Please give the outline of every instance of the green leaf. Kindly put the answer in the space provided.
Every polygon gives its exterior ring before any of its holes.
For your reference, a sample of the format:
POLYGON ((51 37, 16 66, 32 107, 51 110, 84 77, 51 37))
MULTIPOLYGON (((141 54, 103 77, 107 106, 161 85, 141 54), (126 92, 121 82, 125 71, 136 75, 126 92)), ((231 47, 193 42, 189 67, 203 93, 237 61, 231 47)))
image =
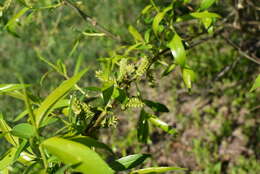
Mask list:
POLYGON ((67 138, 70 140, 83 144, 89 147, 101 148, 106 150, 113 154, 114 154, 110 147, 105 144, 98 141, 90 137, 84 136, 75 136, 77 137, 67 138))
POLYGON ((13 161, 16 152, 16 148, 11 148, 1 157, 0 164, 0 171, 1 171, 11 165, 14 161, 14 159, 13 161))
POLYGON ((130 33, 137 42, 144 42, 142 35, 132 26, 130 25, 128 29, 130 33))
POLYGON ((17 99, 24 100, 25 97, 24 96, 20 91, 13 91, 9 92, 5 92, 2 94, 7 95, 13 97, 17 99))
POLYGON ((144 9, 143 7, 143 11, 142 9, 141 14, 143 14, 143 15, 147 13, 153 6, 150 4, 146 6, 145 7, 144 9))
POLYGON ((184 68, 182 73, 184 82, 186 86, 186 87, 190 89, 192 87, 192 83, 195 79, 195 74, 193 70, 186 68, 184 68))
POLYGON ((155 112, 169 112, 169 109, 163 104, 149 100, 144 100, 144 103, 149 107, 155 112))
POLYGON ((104 33, 92 33, 86 32, 82 32, 82 34, 86 36, 97 37, 101 37, 107 35, 104 33))
POLYGON ((114 85, 111 86, 107 88, 102 92, 104 103, 104 105, 107 105, 113 94, 114 90, 114 85))
POLYGON ((161 120, 155 116, 150 116, 149 121, 154 125, 160 128, 166 132, 170 134, 175 134, 176 132, 176 130, 172 128, 166 123, 161 120))
POLYGON ((175 171, 186 170, 185 168, 173 167, 151 167, 149 168, 142 169, 136 170, 131 172, 130 174, 143 174, 158 173, 164 173, 170 171, 175 171))
POLYGON ((148 120, 147 120, 149 116, 145 111, 146 110, 142 109, 139 117, 137 129, 137 136, 139 141, 143 143, 147 143, 149 135, 149 125, 148 120))
POLYGON ((210 7, 214 4, 216 0, 201 0, 200 6, 200 10, 204 10, 210 7))
POLYGON ((176 63, 182 67, 184 67, 186 63, 186 53, 183 45, 182 40, 178 34, 176 33, 175 32, 173 39, 169 42, 167 46, 171 49, 172 55, 174 56, 176 63))
POLYGON ((14 159, 15 160, 17 160, 20 156, 20 155, 29 145, 29 143, 27 139, 23 139, 23 140, 19 145, 15 154, 14 159))
POLYGON ((22 9, 16 14, 11 18, 5 26, 5 30, 7 27, 11 27, 10 26, 15 24, 18 19, 25 13, 30 9, 26 7, 22 9))
POLYGON ((132 155, 126 156, 114 161, 111 163, 110 164, 111 168, 112 168, 117 171, 122 171, 130 169, 135 167, 141 164, 149 157, 151 157, 151 155, 147 154, 136 154, 132 155))
POLYGON ((12 135, 22 138, 26 138, 27 139, 32 137, 35 136, 35 131, 32 125, 27 123, 23 123, 19 124, 13 127, 12 131, 11 132, 12 135))
POLYGON ((221 18, 221 16, 215 13, 213 13, 206 11, 202 11, 204 12, 196 12, 190 13, 191 16, 195 18, 201 19, 206 18, 221 18))
POLYGON ((152 26, 153 30, 156 36, 157 34, 158 36, 159 29, 159 25, 162 20, 167 12, 171 10, 172 8, 172 6, 168 6, 170 7, 165 8, 163 11, 158 13, 154 18, 152 26))
POLYGON ((172 64, 168 66, 163 73, 162 76, 167 76, 168 75, 175 69, 176 65, 177 64, 172 64))
POLYGON ((86 69, 69 79, 65 81, 48 96, 41 104, 39 108, 36 113, 36 124, 39 128, 41 123, 41 122, 51 111, 51 110, 55 104, 65 96, 73 87, 80 79, 86 72, 88 70, 86 69))
POLYGON ((4 134, 5 138, 8 142, 14 146, 17 146, 19 143, 18 138, 11 135, 10 133, 11 129, 4 119, 2 113, 0 113, 0 131, 4 134))
POLYGON ((54 137, 43 141, 42 146, 48 150, 48 152, 59 158, 63 163, 68 164, 78 164, 75 168, 76 171, 81 172, 85 174, 113 174, 114 172, 103 160, 97 153, 93 151, 88 147, 80 143, 75 142, 70 140, 63 139, 63 138, 54 137))
POLYGON ((0 94, 8 92, 10 92, 23 89, 24 87, 28 87, 31 85, 16 84, 0 84, 0 94))
POLYGON ((259 74, 254 83, 251 89, 250 88, 250 92, 251 92, 260 87, 260 74, 259 74))

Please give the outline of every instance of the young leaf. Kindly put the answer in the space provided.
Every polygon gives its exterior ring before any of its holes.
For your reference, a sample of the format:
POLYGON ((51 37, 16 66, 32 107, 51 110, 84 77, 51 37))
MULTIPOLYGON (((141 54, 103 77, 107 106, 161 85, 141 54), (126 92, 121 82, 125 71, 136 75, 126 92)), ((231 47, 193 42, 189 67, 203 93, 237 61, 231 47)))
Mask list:
POLYGON ((260 87, 260 74, 259 74, 254 83, 251 89, 250 88, 250 92, 254 91, 255 89, 260 87))
POLYGON ((39 128, 41 121, 42 121, 44 117, 48 115, 55 104, 56 103, 70 91, 73 87, 80 79, 86 72, 88 70, 86 69, 69 79, 65 81, 48 96, 41 104, 36 113, 36 124, 39 128))
POLYGON ((18 19, 25 13, 30 9, 26 7, 22 9, 16 14, 11 18, 5 26, 5 29, 10 26, 15 24, 18 19))
POLYGON ((186 170, 185 168, 173 167, 151 167, 149 168, 142 169, 136 170, 131 172, 130 174, 144 174, 159 173, 164 173, 170 171, 175 171, 186 170))
POLYGON ((163 73, 162 76, 167 76, 168 75, 175 69, 176 65, 177 64, 172 64, 168 66, 163 73))
POLYGON ((182 73, 184 82, 187 88, 190 89, 192 86, 192 81, 196 80, 195 79, 195 74, 193 70, 186 68, 184 68, 182 73))
POLYGON ((13 161, 16 152, 16 148, 11 148, 1 157, 0 164, 0 171, 1 171, 11 165, 14 161, 14 159, 13 161))
POLYGON ((74 141, 64 139, 62 138, 54 137, 43 141, 42 146, 48 150, 48 152, 54 155, 60 159, 63 163, 68 164, 78 164, 75 168, 75 170, 81 172, 85 174, 113 174, 114 172, 103 160, 97 153, 93 151, 88 147, 80 143, 78 143, 74 141))
POLYGON ((144 42, 142 35, 132 26, 130 25, 128 29, 130 33, 134 38, 137 42, 144 42))
POLYGON ((149 135, 149 125, 148 120, 147 120, 149 116, 144 110, 145 109, 142 109, 140 114, 137 128, 137 136, 139 141, 143 143, 147 143, 149 135))
POLYGON ((86 32, 82 32, 82 34, 86 36, 97 37, 101 37, 107 35, 104 33, 92 33, 86 32))
POLYGON ((6 140, 11 144, 14 146, 17 146, 19 143, 18 138, 11 135, 10 133, 11 129, 4 119, 2 113, 0 113, 0 131, 3 132, 4 135, 6 140))
POLYGON ((183 45, 182 40, 178 34, 176 33, 175 33, 173 38, 168 44, 169 49, 170 47, 173 56, 174 56, 176 63, 180 65, 182 67, 184 67, 186 63, 186 53, 183 45))
POLYGON ((93 147, 105 149, 106 150, 113 154, 114 154, 110 147, 105 144, 98 141, 90 137, 84 136, 75 136, 77 137, 67 138, 70 140, 83 144, 89 147, 93 147))
POLYGON ((161 120, 155 116, 150 116, 149 121, 156 126, 160 128, 166 132, 172 135, 172 134, 176 133, 176 130, 172 128, 166 123, 161 120))
POLYGON ((11 132, 12 135, 22 138, 24 138, 28 139, 34 136, 35 136, 35 131, 32 125, 27 123, 23 123, 19 124, 13 127, 12 131, 11 132))
POLYGON ((201 0, 200 6, 200 10, 204 10, 210 7, 214 4, 216 0, 201 0))
POLYGON ((170 7, 165 8, 163 11, 158 13, 154 18, 152 26, 153 30, 156 36, 157 34, 158 36, 159 26, 160 23, 164 17, 166 13, 172 9, 172 6, 168 6, 170 7))
POLYGON ((0 84, 0 94, 8 92, 10 92, 22 89, 25 87, 29 87, 31 85, 16 84, 0 84))
POLYGON ((196 12, 190 13, 191 16, 195 18, 201 19, 206 18, 221 18, 221 16, 215 13, 213 13, 206 11, 202 11, 204 12, 196 12))
POLYGON ((156 102, 154 102, 150 100, 144 100, 144 103, 149 107, 155 112, 169 112, 169 109, 163 104, 156 102))
POLYGON ((149 157, 151 157, 151 155, 147 154, 136 154, 132 155, 126 156, 114 161, 113 162, 109 164, 111 168, 117 171, 122 171, 130 169, 135 167, 141 164, 149 157))

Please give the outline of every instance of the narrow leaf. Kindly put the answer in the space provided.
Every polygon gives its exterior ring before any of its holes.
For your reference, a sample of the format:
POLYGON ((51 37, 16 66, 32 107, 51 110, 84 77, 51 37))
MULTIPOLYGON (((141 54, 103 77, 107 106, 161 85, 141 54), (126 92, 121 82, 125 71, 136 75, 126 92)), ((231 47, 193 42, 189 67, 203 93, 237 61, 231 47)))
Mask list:
POLYGON ((97 37, 101 37, 107 35, 104 33, 94 33, 82 32, 82 34, 86 36, 97 37))
POLYGON ((175 33, 173 38, 168 44, 168 46, 171 50, 173 56, 174 56, 176 63, 183 67, 185 66, 186 62, 186 53, 183 45, 182 40, 178 34, 176 33, 175 33))
POLYGON ((0 94, 8 92, 10 92, 23 89, 24 87, 28 87, 31 85, 17 84, 0 84, 0 94))
POLYGON ((85 174, 113 174, 114 172, 102 159, 97 153, 93 151, 88 147, 80 143, 75 142, 70 140, 63 139, 63 138, 54 137, 43 141, 42 146, 48 150, 48 152, 54 155, 60 159, 63 163, 68 164, 78 164, 75 168, 75 170, 81 172, 85 174))
POLYGON ((147 143, 149 135, 149 125, 148 120, 147 120, 149 116, 144 110, 145 109, 142 109, 140 114, 137 128, 137 136, 139 141, 143 143, 147 143))
POLYGON ((173 167, 151 167, 149 168, 142 169, 136 170, 131 172, 130 174, 143 174, 158 173, 164 173, 170 171, 175 171, 186 170, 185 168, 173 167))
POLYGON ((251 89, 250 88, 250 92, 254 91, 255 89, 260 87, 260 74, 259 74, 254 83, 251 89))
POLYGON ((39 128, 41 121, 42 121, 44 117, 48 115, 55 104, 56 103, 70 91, 73 87, 80 79, 86 72, 88 70, 86 69, 84 70, 78 74, 69 79, 65 81, 48 96, 41 104, 38 110, 37 109, 36 120, 36 124, 39 128))
POLYGON ((130 25, 128 29, 130 33, 134 38, 137 42, 144 42, 142 35, 136 30, 138 29, 136 29, 132 26, 130 25))
POLYGON ((157 34, 158 36, 159 26, 160 22, 162 21, 166 13, 172 9, 172 6, 168 6, 170 7, 165 8, 163 11, 158 13, 154 18, 152 26, 153 30, 156 36, 157 34))
POLYGON ((176 132, 176 130, 174 129, 166 123, 155 116, 151 116, 149 119, 150 122, 156 126, 160 128, 166 132, 170 134, 175 134, 176 132))
POLYGON ((110 164, 111 168, 112 168, 117 171, 122 171, 130 169, 135 167, 141 164, 149 157, 151 157, 151 155, 147 154, 136 154, 132 155, 126 156, 114 161, 110 164))
POLYGON ((19 144, 18 139, 18 138, 11 135, 10 133, 11 129, 4 119, 2 113, 0 113, 0 131, 2 131, 5 136, 5 138, 8 142, 14 146, 17 146, 19 144))
POLYGON ((1 157, 0 164, 0 171, 1 171, 11 165, 14 161, 14 159, 13 161, 16 152, 16 148, 12 148, 10 149, 1 157))
POLYGON ((5 28, 10 27, 8 26, 14 25, 17 20, 25 13, 30 9, 26 7, 22 9, 16 14, 11 18, 5 26, 5 28))

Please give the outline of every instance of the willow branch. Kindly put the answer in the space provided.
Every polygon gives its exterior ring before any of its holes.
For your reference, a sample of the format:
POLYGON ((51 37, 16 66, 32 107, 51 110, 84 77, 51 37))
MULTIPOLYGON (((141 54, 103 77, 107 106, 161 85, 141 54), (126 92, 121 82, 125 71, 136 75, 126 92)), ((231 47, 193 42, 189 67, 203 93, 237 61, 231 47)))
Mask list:
POLYGON ((124 43, 120 38, 120 37, 116 35, 101 25, 92 17, 88 15, 84 12, 82 10, 69 0, 64 0, 66 4, 67 4, 71 7, 76 11, 77 11, 80 16, 81 16, 84 21, 90 24, 100 32, 105 33, 106 36, 118 42, 123 43, 124 43))

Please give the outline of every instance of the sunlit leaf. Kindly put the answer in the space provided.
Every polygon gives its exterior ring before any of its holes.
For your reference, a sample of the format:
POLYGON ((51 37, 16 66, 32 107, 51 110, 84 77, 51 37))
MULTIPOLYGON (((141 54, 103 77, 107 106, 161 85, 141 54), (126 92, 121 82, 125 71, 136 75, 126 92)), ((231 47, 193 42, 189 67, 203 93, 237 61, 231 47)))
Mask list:
POLYGON ((250 92, 251 92, 260 87, 260 74, 259 74, 254 83, 251 89, 250 88, 250 92))
POLYGON ((8 92, 10 92, 23 89, 24 87, 28 87, 31 85, 16 84, 0 84, 0 94, 8 92))
POLYGON ((178 34, 176 33, 175 33, 173 38, 168 44, 168 46, 171 50, 173 56, 174 56, 176 63, 183 67, 185 66, 186 62, 186 53, 183 45, 182 40, 178 34))
POLYGON ((75 168, 75 170, 81 172, 85 174, 113 174, 114 172, 103 160, 97 153, 93 151, 88 147, 80 143, 73 141, 61 138, 55 137, 43 141, 42 146, 48 150, 48 152, 59 158, 63 163, 68 164, 79 164, 75 168))
POLYGON ((154 116, 150 116, 149 119, 150 122, 157 127, 161 128, 161 129, 170 134, 175 134, 176 132, 176 130, 174 129, 166 123, 158 118, 159 117, 154 116))
POLYGON ((210 7, 214 4, 216 0, 201 0, 200 6, 200 10, 204 10, 210 7))
POLYGON ((164 173, 170 171, 175 171, 186 170, 185 168, 173 167, 151 167, 149 168, 142 169, 136 170, 131 172, 130 174, 145 174, 160 173, 164 173))
POLYGON ((13 24, 14 23, 23 15, 30 9, 26 7, 25 7, 22 9, 9 20, 5 27, 7 27, 13 24))
POLYGON ((145 8, 143 8, 143 11, 142 9, 141 14, 145 14, 153 7, 150 3, 149 5, 145 6, 145 8))
POLYGON ((126 156, 114 161, 111 163, 110 164, 111 168, 112 168, 117 171, 122 171, 130 169, 135 167, 141 164, 149 157, 151 157, 151 155, 147 154, 136 154, 132 155, 126 156))
POLYGON ((35 135, 35 131, 32 125, 27 123, 23 123, 19 124, 13 127, 12 131, 11 132, 12 135, 22 138, 28 138, 26 139, 33 137, 35 135))
POLYGON ((9 166, 15 161, 13 160, 16 152, 16 148, 11 148, 1 157, 0 164, 0 171, 2 171, 2 170, 7 168, 9 166))
POLYGON ((48 96, 41 104, 36 114, 36 123, 39 128, 40 124, 44 117, 48 115, 55 104, 65 96, 73 87, 87 71, 87 69, 84 70, 71 78, 65 81, 48 96))
POLYGON ((184 68, 182 73, 183 77, 183 80, 187 88, 191 88, 192 87, 192 83, 195 79, 195 74, 193 70, 186 68, 184 68))
POLYGON ((132 26, 130 25, 128 29, 130 33, 134 38, 137 42, 144 42, 142 35, 136 30, 138 29, 136 29, 132 26))
POLYGON ((194 12, 189 14, 192 16, 192 17, 200 19, 205 18, 220 18, 222 17, 218 14, 206 11, 202 11, 204 12, 194 12))
POLYGON ((19 143, 18 138, 11 135, 10 133, 11 129, 4 119, 2 113, 0 113, 0 131, 4 134, 5 138, 8 142, 14 146, 17 146, 19 143))
POLYGON ((168 6, 170 7, 165 8, 163 11, 158 13, 154 18, 152 26, 153 30, 156 36, 157 34, 158 36, 159 26, 160 22, 162 21, 166 13, 172 9, 172 6, 168 6))
POLYGON ((99 37, 106 36, 106 34, 104 33, 94 33, 82 32, 83 35, 88 36, 95 37, 99 37))
POLYGON ((175 69, 176 65, 177 64, 172 64, 168 66, 163 73, 162 76, 167 76, 168 75, 175 69))

